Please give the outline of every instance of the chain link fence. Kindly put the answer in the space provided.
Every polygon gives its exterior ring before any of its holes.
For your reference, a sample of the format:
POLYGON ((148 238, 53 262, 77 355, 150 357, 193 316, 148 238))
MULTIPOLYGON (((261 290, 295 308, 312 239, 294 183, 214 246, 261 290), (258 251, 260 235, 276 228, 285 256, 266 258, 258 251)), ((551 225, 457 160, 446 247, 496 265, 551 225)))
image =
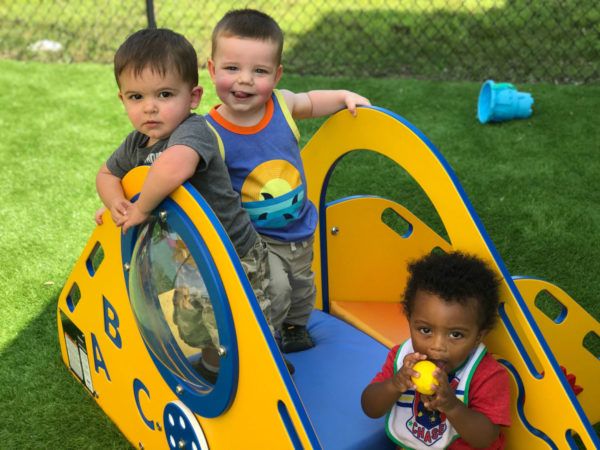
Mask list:
POLYGON ((75 62, 87 61, 110 63, 114 52, 127 35, 149 24, 173 29, 185 35, 196 47, 201 61, 205 61, 210 51, 210 32, 217 21, 227 10, 243 7, 260 9, 273 16, 285 32, 284 64, 287 73, 333 76, 355 76, 378 77, 398 76, 450 80, 479 80, 490 78, 523 82, 596 83, 600 82, 600 2, 592 0, 344 0, 317 2, 309 0, 253 1, 242 3, 231 1, 155 0, 82 0, 78 1, 0 0, 0 57, 27 60, 75 62))

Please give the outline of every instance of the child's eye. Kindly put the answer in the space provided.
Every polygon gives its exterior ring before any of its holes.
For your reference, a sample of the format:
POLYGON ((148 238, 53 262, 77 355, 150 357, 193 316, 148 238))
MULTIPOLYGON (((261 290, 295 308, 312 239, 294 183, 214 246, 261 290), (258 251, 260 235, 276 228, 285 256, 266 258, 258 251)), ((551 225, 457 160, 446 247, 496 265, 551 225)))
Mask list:
POLYGON ((270 72, 266 69, 258 68, 254 71, 258 74, 267 74, 270 72))
POLYGON ((173 94, 171 92, 165 91, 163 91, 159 93, 158 97, 161 98, 168 98, 172 96, 173 94))
POLYGON ((463 337, 465 337, 464 336, 462 332, 454 331, 450 333, 450 337, 454 339, 459 339, 463 337))
POLYGON ((232 72, 232 71, 236 71, 237 69, 237 67, 235 66, 226 66, 225 65, 224 70, 232 72))
POLYGON ((127 97, 131 100, 138 100, 142 99, 142 95, 140 94, 131 94, 127 97))
POLYGON ((426 335, 432 334, 431 333, 431 329, 427 327, 420 327, 419 330, 420 333, 426 335))

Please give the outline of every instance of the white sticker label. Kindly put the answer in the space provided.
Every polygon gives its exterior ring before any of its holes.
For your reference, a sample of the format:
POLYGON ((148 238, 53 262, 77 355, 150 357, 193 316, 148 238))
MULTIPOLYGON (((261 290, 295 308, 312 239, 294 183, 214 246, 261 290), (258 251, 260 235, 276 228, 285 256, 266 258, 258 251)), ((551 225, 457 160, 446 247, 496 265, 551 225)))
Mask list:
POLYGON ((66 346, 69 362, 69 366, 82 381, 83 379, 83 372, 82 368, 81 359, 79 353, 78 345, 73 341, 69 335, 65 333, 65 340, 66 346))
POLYGON ((79 352, 81 363, 82 368, 84 376, 84 380, 85 384, 90 391, 94 392, 88 357, 87 353, 83 347, 79 346, 79 352))

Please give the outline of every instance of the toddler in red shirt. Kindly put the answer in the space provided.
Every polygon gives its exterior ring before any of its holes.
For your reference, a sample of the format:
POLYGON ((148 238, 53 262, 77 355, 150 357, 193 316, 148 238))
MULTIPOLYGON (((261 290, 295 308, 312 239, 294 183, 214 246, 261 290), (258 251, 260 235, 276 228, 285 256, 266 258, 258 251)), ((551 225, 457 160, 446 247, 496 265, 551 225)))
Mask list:
POLYGON ((503 449, 506 441, 499 427, 510 425, 510 401, 509 380, 507 372, 487 351, 482 339, 492 328, 496 320, 499 301, 499 280, 495 272, 477 257, 459 252, 431 253, 409 265, 409 278, 404 296, 404 310, 409 322, 411 338, 391 350, 382 369, 364 390, 361 401, 364 412, 370 417, 377 418, 386 414, 386 433, 400 448, 427 449, 448 448, 453 450, 477 448, 503 449), (413 368, 416 363, 427 359, 437 366, 433 374, 435 382, 430 385, 431 395, 420 394, 410 377, 420 377, 413 368))

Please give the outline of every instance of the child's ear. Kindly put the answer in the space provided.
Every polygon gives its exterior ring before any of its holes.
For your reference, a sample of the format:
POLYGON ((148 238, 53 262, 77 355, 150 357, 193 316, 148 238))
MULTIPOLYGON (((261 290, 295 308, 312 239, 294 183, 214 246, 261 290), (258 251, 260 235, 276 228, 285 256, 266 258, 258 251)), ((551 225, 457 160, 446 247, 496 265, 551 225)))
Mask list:
POLYGON ((207 61, 207 66, 209 74, 213 82, 215 81, 215 67, 214 62, 210 57, 207 61))
POLYGON ((483 340, 490 330, 488 329, 482 329, 484 330, 480 330, 477 337, 477 344, 479 344, 483 340))
POLYGON ((192 89, 191 96, 191 102, 190 109, 194 109, 197 108, 200 103, 203 93, 203 89, 201 86, 197 86, 192 89))
POLYGON ((123 104, 124 100, 124 99, 123 95, 119 89, 118 96, 119 99, 123 104))
POLYGON ((283 66, 281 65, 280 64, 276 70, 275 77, 275 86, 279 82, 283 74, 283 66))

